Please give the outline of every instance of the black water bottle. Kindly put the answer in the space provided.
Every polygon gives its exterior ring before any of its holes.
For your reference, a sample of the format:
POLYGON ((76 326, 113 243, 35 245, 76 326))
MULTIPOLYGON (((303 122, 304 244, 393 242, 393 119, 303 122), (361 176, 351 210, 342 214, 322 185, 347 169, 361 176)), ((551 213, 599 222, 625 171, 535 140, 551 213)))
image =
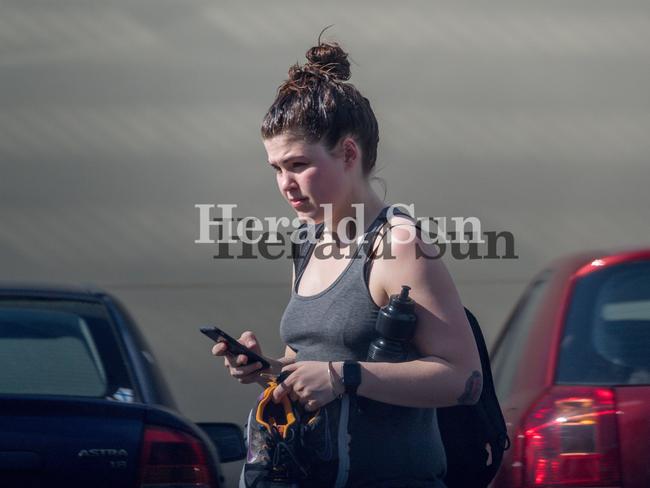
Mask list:
POLYGON ((407 360, 409 349, 409 344, 415 332, 417 317, 415 313, 415 302, 408 296, 410 287, 403 284, 400 295, 391 295, 389 304, 379 310, 375 328, 380 336, 372 342, 369 348, 367 360, 374 362, 403 362, 407 360))

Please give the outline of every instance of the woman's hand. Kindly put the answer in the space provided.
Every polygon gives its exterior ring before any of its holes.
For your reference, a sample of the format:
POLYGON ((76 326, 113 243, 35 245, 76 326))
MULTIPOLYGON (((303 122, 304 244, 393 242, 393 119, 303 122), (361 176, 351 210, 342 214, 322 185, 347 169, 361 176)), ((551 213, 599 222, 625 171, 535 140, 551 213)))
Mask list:
MULTIPOLYGON (((224 365, 229 371, 230 375, 236 379, 241 383, 246 384, 259 382, 262 364, 258 362, 247 364, 248 360, 247 356, 243 355, 234 355, 229 352, 227 344, 223 342, 219 342, 212 347, 212 353, 216 356, 224 356, 224 365)), ((252 350, 262 357, 262 351, 254 334, 250 331, 244 331, 238 340, 238 342, 252 350)))
POLYGON ((300 402, 307 411, 314 411, 329 403, 335 399, 336 395, 332 387, 330 380, 328 366, 328 362, 312 361, 300 361, 286 366, 282 368, 283 372, 287 371, 291 373, 289 377, 285 380, 274 390, 273 395, 274 401, 277 403, 285 396, 289 395, 292 400, 300 402))

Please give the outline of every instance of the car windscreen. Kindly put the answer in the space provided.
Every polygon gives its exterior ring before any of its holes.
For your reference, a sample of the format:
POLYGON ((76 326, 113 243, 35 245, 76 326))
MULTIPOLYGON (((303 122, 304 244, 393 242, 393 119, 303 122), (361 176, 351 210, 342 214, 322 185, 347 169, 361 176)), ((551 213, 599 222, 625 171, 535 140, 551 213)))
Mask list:
POLYGON ((628 263, 604 268, 580 278, 576 284, 567 317, 560 350, 556 382, 568 384, 623 385, 650 384, 650 261, 628 263))
POLYGON ((110 318, 104 305, 98 302, 60 300, 0 298, 0 393, 31 395, 58 395, 103 398, 128 402, 136 400, 136 395, 110 318))

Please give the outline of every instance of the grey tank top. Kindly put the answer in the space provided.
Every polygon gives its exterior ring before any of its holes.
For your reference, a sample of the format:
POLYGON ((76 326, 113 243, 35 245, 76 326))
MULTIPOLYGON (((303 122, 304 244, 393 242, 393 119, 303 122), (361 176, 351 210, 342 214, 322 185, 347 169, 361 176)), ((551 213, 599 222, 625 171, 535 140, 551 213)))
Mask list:
MULTIPOLYGON (((332 427, 332 437, 338 439, 334 449, 339 461, 329 468, 337 471, 336 482, 326 486, 368 487, 444 487, 443 479, 446 468, 446 460, 434 409, 395 406, 361 397, 352 400, 345 394, 342 400, 336 400, 324 407, 331 422, 339 424, 332 427)), ((296 352, 296 360, 335 361, 350 360, 365 361, 370 343, 376 338, 375 324, 379 308, 372 299, 367 284, 367 252, 384 224, 387 206, 366 229, 363 244, 356 248, 346 268, 333 283, 321 292, 310 296, 302 296, 297 293, 302 273, 313 253, 314 244, 305 243, 300 253, 305 258, 300 270, 296 270, 296 277, 290 300, 281 319, 280 332, 283 342, 296 352)), ((316 236, 322 232, 322 223, 316 228, 316 236)))

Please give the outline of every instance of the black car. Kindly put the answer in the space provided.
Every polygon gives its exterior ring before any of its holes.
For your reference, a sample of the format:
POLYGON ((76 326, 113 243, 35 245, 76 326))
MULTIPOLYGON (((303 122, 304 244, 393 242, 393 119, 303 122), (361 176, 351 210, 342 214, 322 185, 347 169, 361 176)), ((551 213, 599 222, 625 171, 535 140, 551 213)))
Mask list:
POLYGON ((2 285, 0 289, 0 486, 41 487, 59 486, 128 487, 160 486, 216 488, 224 485, 219 463, 242 459, 245 455, 243 436, 238 425, 224 423, 194 424, 180 415, 152 354, 135 323, 121 303, 113 296, 100 290, 67 287, 2 285))

